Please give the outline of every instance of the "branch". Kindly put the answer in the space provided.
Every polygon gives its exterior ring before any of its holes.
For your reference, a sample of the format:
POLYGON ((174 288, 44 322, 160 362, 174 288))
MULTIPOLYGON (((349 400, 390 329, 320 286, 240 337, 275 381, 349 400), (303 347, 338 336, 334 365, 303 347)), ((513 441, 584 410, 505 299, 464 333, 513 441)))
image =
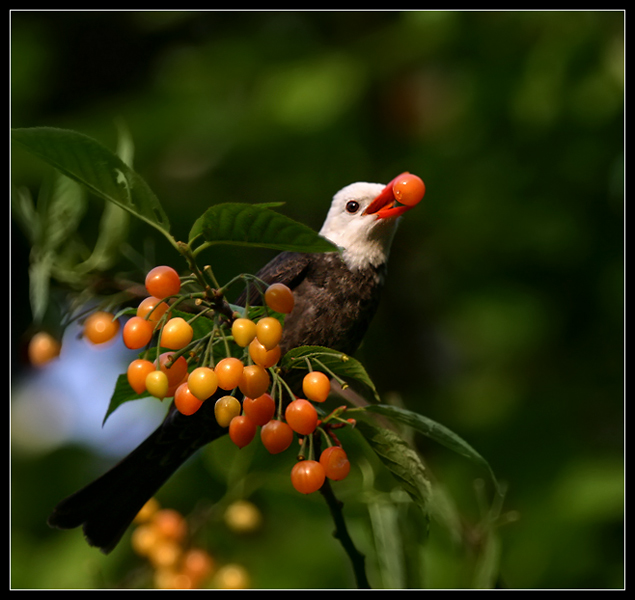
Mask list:
POLYGON ((357 550, 348 532, 342 511, 343 503, 336 498, 330 485, 328 478, 321 488, 320 491, 326 501, 334 521, 335 526, 334 537, 338 539, 351 560, 357 584, 358 589, 371 589, 365 570, 365 556, 357 550))

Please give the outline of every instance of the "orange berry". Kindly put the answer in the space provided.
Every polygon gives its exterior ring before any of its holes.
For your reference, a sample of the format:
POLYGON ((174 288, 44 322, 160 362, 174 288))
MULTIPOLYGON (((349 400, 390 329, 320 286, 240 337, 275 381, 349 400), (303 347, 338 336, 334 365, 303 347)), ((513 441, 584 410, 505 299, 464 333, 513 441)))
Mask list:
POLYGON ((159 299, 178 294, 181 286, 180 278, 177 272, 172 268, 168 266, 157 266, 146 274, 145 285, 147 290, 150 295, 159 299))
POLYGON ((261 344, 269 351, 279 344, 282 334, 282 325, 275 317, 264 317, 259 320, 256 325, 256 335, 261 344))
POLYGON ((168 389, 169 385, 166 373, 160 370, 154 370, 146 376, 145 385, 147 391, 153 396, 161 400, 168 395, 168 389))
POLYGON ((155 366, 165 373, 168 379, 168 383, 169 387, 176 385, 181 383, 187 374, 187 361, 182 355, 175 360, 173 360, 175 353, 173 352, 166 352, 159 355, 158 361, 155 361, 155 366))
POLYGON ((214 370, 217 376, 218 387, 226 391, 234 389, 239 386, 244 367, 243 363, 239 359, 232 357, 227 357, 218 362, 214 370))
POLYGON ((421 201, 425 193, 425 184, 418 176, 408 173, 404 173, 393 181, 393 194, 398 202, 406 206, 413 207, 421 201))
POLYGON ((137 309, 137 316, 147 319, 148 321, 155 322, 159 321, 168 310, 169 308, 168 304, 153 296, 147 296, 139 305, 137 309))
POLYGON ((193 337, 193 329, 191 325, 181 317, 174 317, 166 323, 161 332, 160 346, 175 350, 182 349, 190 343, 193 337))
POLYGON ((114 315, 108 312, 102 311, 97 311, 89 316, 86 320, 84 326, 84 337, 94 344, 100 344, 107 343, 115 337, 119 330, 120 325, 118 321, 114 319, 114 315))
POLYGON ((294 306, 294 298, 293 293, 289 287, 281 283, 274 283, 267 288, 264 295, 265 302, 272 310, 280 313, 287 314, 291 312, 294 306))
POLYGON ((312 493, 321 488, 325 480, 325 474, 323 466, 319 462, 312 460, 303 460, 296 463, 292 469, 291 474, 291 481, 294 488, 298 491, 304 494, 312 493))
POLYGON ((182 572, 190 578, 195 586, 198 585, 211 575, 214 569, 214 561, 210 555, 205 550, 197 548, 189 548, 184 554, 182 558, 182 572))
POLYGON ((281 354, 281 349, 279 345, 277 345, 268 351, 260 342, 258 338, 254 338, 249 345, 249 354, 254 363, 263 367, 264 368, 269 368, 275 365, 280 360, 281 354))
POLYGON ((269 373, 264 368, 259 365, 249 365, 244 367, 239 384, 240 391, 246 396, 251 398, 255 398, 262 395, 269 389, 270 379, 269 373))
POLYGON ((244 414, 250 418, 257 426, 265 426, 273 417, 275 413, 276 405, 274 400, 270 394, 265 393, 260 396, 255 398, 244 397, 242 406, 244 414))
POLYGON ((125 346, 131 349, 139 349, 147 345, 152 338, 154 324, 139 316, 134 316, 128 320, 124 326, 122 336, 125 346))
POLYGON ((327 398, 330 392, 330 380, 324 373, 317 371, 312 371, 305 376, 303 380, 303 392, 307 399, 316 402, 324 402, 327 398))
POLYGON ((31 339, 28 346, 28 355, 30 363, 38 367, 47 363, 58 356, 61 350, 61 344, 48 333, 43 331, 35 334, 31 339))
POLYGON ((240 415, 241 411, 241 405, 238 399, 233 396, 223 396, 216 401, 214 408, 215 417, 218 423, 222 427, 228 427, 234 417, 240 415))
POLYGON ((160 508, 159 502, 153 497, 147 501, 135 517, 134 522, 138 524, 148 522, 156 513, 160 508))
POLYGON ((141 359, 136 359, 131 362, 127 370, 127 379, 132 389, 138 394, 142 394, 146 389, 146 378, 151 372, 155 371, 155 367, 153 363, 147 360, 141 359))
POLYGON ((277 454, 286 450, 292 444, 294 433, 290 426, 285 422, 272 419, 268 423, 261 427, 260 436, 264 447, 272 454, 277 454))
POLYGON ((331 446, 322 451, 319 461, 324 468, 326 477, 333 480, 338 481, 347 477, 350 471, 351 466, 346 453, 340 446, 331 446))
POLYGON ((173 540, 177 542, 182 542, 185 538, 187 534, 187 523, 184 517, 176 510, 168 508, 163 508, 156 511, 151 522, 160 536, 166 538, 173 540))
POLYGON ((135 528, 132 532, 131 539, 131 546, 133 551, 140 556, 148 556, 160 537, 155 527, 150 524, 144 523, 135 528))
POLYGON ((190 390, 187 381, 178 386, 174 394, 174 404, 181 414, 188 416, 192 415, 199 410, 203 403, 203 401, 195 397, 190 390))
POLYGON ((217 391, 218 384, 218 379, 214 370, 208 367, 198 367, 189 374, 188 381, 188 386, 193 395, 200 400, 204 400, 208 398, 217 391))
POLYGON ((302 435, 309 435, 316 429, 318 421, 318 415, 314 406, 308 401, 304 399, 296 399, 289 404, 285 411, 285 420, 294 431, 302 435))
POLYGON ((244 348, 249 345, 256 335, 256 324, 248 318, 237 318, 232 325, 232 335, 237 345, 244 348))

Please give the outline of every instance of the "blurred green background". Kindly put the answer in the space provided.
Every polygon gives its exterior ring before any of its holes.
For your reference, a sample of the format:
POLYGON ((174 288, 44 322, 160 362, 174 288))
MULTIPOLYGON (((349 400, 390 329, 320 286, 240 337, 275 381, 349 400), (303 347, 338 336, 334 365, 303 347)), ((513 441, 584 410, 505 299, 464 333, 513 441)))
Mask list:
MULTIPOLYGON (((162 202, 179 237, 213 201, 284 201, 282 212, 318 229, 334 192, 354 180, 385 182, 406 169, 421 176, 428 186, 424 202, 404 218, 394 244, 382 307, 359 354, 383 395, 446 425, 479 450, 508 488, 503 510, 512 521, 499 529, 489 556, 476 536, 482 517, 477 484, 483 473, 462 458, 424 439, 415 440, 436 479, 456 503, 464 539, 440 520, 432 520, 428 537, 416 515, 408 544, 390 526, 404 516, 404 504, 395 515, 386 499, 401 499, 388 480, 373 480, 365 466, 372 462, 353 431, 345 436, 358 461, 350 478, 334 488, 345 504, 353 537, 365 554, 374 587, 460 588, 474 586, 479 559, 498 574, 499 584, 509 588, 623 588, 624 526, 624 17, 623 11, 388 12, 18 12, 11 12, 11 126, 58 126, 82 131, 114 149, 118 123, 125 123, 135 142, 135 165, 162 202), (412 572, 404 573, 382 560, 392 550, 406 554, 412 572)), ((21 360, 31 317, 28 302, 28 246, 20 230, 12 227, 12 311, 11 584, 13 588, 103 588, 138 584, 144 563, 132 554, 127 538, 108 558, 86 546, 80 533, 48 530, 45 519, 56 502, 102 472, 160 420, 155 401, 123 408, 101 429, 110 391, 130 355, 120 348, 89 352, 70 336, 59 363, 35 374, 21 360)), ((300 497, 288 490, 289 457, 263 457, 257 448, 238 452, 221 441, 192 460, 158 495, 161 502, 189 514, 211 506, 219 510, 236 495, 246 495, 263 511, 263 527, 248 536, 237 534, 213 511, 203 539, 219 564, 236 562, 246 567, 253 588, 352 587, 352 577, 320 497, 300 497)), ((133 256, 181 266, 169 247, 143 224, 134 223, 119 269, 130 272, 133 256)), ((208 256, 220 280, 258 268, 270 254, 220 247, 208 256)), ((12 181, 37 193, 44 169, 17 149, 12 156, 12 181)), ((102 207, 95 201, 87 214, 83 234, 89 244, 102 207)))

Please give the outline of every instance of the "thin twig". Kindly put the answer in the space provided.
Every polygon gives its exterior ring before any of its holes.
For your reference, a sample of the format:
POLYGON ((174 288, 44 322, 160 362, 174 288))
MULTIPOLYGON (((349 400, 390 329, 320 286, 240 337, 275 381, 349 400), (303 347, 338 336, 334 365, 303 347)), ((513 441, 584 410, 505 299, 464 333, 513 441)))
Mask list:
POLYGON ((327 503, 335 525, 334 537, 338 539, 351 561, 357 584, 357 589, 371 589, 370 585, 367 578, 365 568, 365 556, 357 550, 350 536, 343 516, 342 509, 343 503, 336 498, 330 485, 328 478, 320 489, 320 491, 327 503))

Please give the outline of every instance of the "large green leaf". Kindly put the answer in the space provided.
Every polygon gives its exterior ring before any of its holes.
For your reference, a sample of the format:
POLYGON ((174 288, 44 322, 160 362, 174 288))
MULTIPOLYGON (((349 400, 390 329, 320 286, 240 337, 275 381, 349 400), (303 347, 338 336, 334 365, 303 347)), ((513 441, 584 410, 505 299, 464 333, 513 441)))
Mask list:
POLYGON ((211 207, 194 223, 189 236, 190 242, 201 236, 206 241, 204 245, 225 244, 260 247, 284 251, 311 252, 329 252, 336 251, 337 247, 305 225, 270 209, 272 204, 221 203, 211 207))
POLYGON ((24 147, 29 152, 38 157, 72 179, 82 184, 94 194, 123 208, 167 235, 170 229, 169 221, 157 198, 144 180, 120 158, 93 139, 83 134, 73 131, 48 127, 12 129, 12 140, 24 147))
POLYGON ((476 450, 460 437, 449 429, 442 425, 420 414, 399 407, 387 405, 370 405, 364 410, 382 415, 394 421, 410 427, 415 430, 474 462, 484 468, 490 475, 498 493, 501 493, 499 484, 489 464, 476 450))

